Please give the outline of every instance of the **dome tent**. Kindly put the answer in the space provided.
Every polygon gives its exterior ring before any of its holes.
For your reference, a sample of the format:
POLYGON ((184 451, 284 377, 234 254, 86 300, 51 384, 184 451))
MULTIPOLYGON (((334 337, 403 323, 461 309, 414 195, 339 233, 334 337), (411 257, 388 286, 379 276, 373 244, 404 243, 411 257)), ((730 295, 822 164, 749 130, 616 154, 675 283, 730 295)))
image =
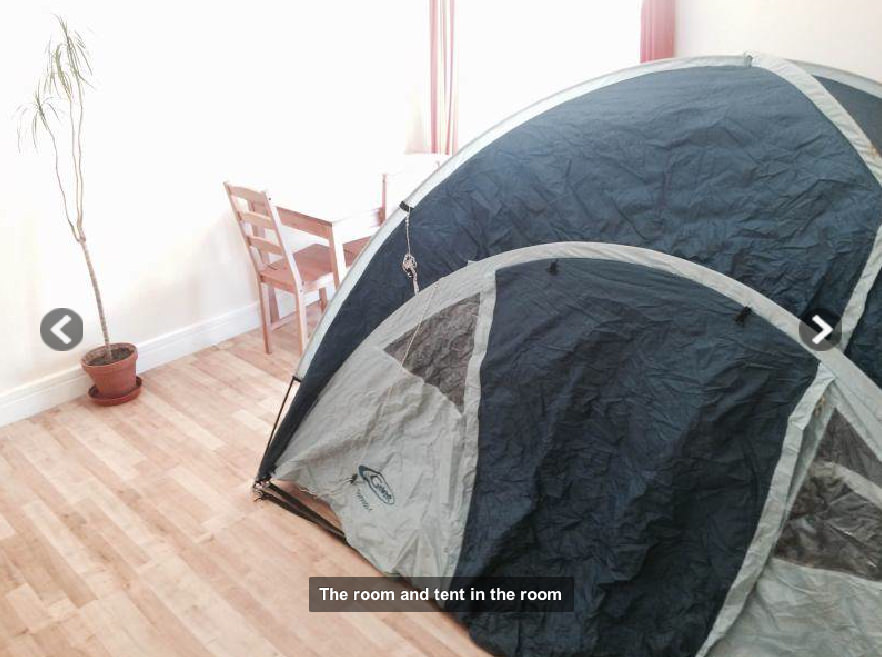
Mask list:
POLYGON ((826 654, 877 653, 882 642, 850 605, 831 618, 830 591, 839 586, 871 610, 880 608, 882 500, 879 361, 874 332, 882 298, 874 285, 882 259, 877 240, 882 213, 882 164, 872 141, 882 135, 882 94, 868 80, 763 56, 665 61, 610 75, 550 98, 496 127, 453 158, 410 198, 411 213, 394 212, 345 280, 301 360, 299 391, 264 456, 258 477, 292 481, 332 505, 351 544, 382 570, 407 576, 566 576, 576 578, 576 608, 572 614, 461 615, 477 642, 501 654, 616 654, 643 655, 737 654, 749 633, 751 655, 774 654, 788 646, 812 654, 800 637, 815 631, 826 654), (798 339, 799 318, 819 307, 842 319, 841 350, 810 351, 798 339), (367 472, 382 476, 385 498, 370 506, 358 500, 371 482, 367 472), (418 260, 418 294, 401 269, 402 255, 409 252, 418 260), (844 530, 856 538, 846 546, 836 542, 844 530))

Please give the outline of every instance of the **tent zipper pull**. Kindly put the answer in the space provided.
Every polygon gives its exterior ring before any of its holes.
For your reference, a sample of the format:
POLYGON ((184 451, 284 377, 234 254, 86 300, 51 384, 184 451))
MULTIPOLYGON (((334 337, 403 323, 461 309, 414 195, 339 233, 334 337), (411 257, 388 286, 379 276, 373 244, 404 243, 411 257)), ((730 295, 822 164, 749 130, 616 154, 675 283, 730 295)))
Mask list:
POLYGON ((402 268, 405 273, 412 282, 414 295, 419 294, 418 274, 417 270, 418 264, 412 253, 410 235, 410 214, 412 207, 402 201, 399 206, 405 213, 405 226, 407 247, 407 251, 402 261, 402 268))

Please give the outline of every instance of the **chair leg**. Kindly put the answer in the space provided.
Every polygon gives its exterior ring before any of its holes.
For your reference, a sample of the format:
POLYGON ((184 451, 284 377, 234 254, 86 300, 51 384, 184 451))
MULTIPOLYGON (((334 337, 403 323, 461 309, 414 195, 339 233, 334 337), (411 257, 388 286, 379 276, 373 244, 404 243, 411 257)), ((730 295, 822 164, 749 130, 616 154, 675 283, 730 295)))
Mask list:
POLYGON ((303 298, 302 292, 294 293, 296 305, 297 320, 301 350, 301 356, 305 351, 307 346, 309 333, 308 334, 307 312, 306 305, 303 298))
POLYGON ((279 310, 278 295, 274 287, 268 286, 268 301, 269 315, 271 322, 277 322, 280 318, 279 310))
POLYGON ((324 287, 319 289, 320 303, 320 307, 323 313, 326 309, 328 304, 328 289, 324 287))
POLYGON ((265 287, 259 280, 258 284, 259 292, 260 311, 262 330, 266 353, 271 355, 272 351, 270 335, 271 327, 269 316, 269 311, 265 297, 265 287))

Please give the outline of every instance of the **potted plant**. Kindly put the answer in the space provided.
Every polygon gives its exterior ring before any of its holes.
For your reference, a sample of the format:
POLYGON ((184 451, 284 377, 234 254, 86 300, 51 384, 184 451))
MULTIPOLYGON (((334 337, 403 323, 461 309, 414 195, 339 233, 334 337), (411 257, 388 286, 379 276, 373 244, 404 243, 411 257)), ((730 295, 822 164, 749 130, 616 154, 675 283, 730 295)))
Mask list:
POLYGON ((95 384, 89 391, 90 397, 99 404, 115 405, 135 398, 140 391, 140 380, 136 375, 137 348, 132 343, 110 343, 104 307, 84 228, 84 178, 82 136, 85 93, 90 86, 91 68, 87 49, 81 35, 70 28, 64 19, 57 17, 60 34, 48 44, 46 71, 38 82, 31 101, 21 108, 19 118, 19 142, 24 131, 30 132, 34 147, 38 148, 41 135, 48 142, 54 161, 54 174, 68 226, 83 255, 94 295, 104 344, 86 353, 81 360, 81 365, 95 384))

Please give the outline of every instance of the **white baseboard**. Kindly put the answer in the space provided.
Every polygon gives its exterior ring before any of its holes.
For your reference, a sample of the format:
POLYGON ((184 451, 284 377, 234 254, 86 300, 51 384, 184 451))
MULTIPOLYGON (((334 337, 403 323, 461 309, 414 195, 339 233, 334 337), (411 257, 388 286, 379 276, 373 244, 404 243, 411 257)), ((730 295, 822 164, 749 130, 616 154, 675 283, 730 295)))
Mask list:
MULTIPOLYGON (((259 305, 255 302, 246 306, 139 343, 138 371, 143 372, 213 345, 260 326, 259 305)), ((50 375, 0 394, 0 426, 28 417, 85 394, 90 385, 88 376, 77 366, 50 375)))
POLYGON ((258 303, 255 301, 249 305, 143 342, 137 345, 139 353, 138 362, 138 371, 145 371, 190 354, 259 327, 260 319, 258 303))

